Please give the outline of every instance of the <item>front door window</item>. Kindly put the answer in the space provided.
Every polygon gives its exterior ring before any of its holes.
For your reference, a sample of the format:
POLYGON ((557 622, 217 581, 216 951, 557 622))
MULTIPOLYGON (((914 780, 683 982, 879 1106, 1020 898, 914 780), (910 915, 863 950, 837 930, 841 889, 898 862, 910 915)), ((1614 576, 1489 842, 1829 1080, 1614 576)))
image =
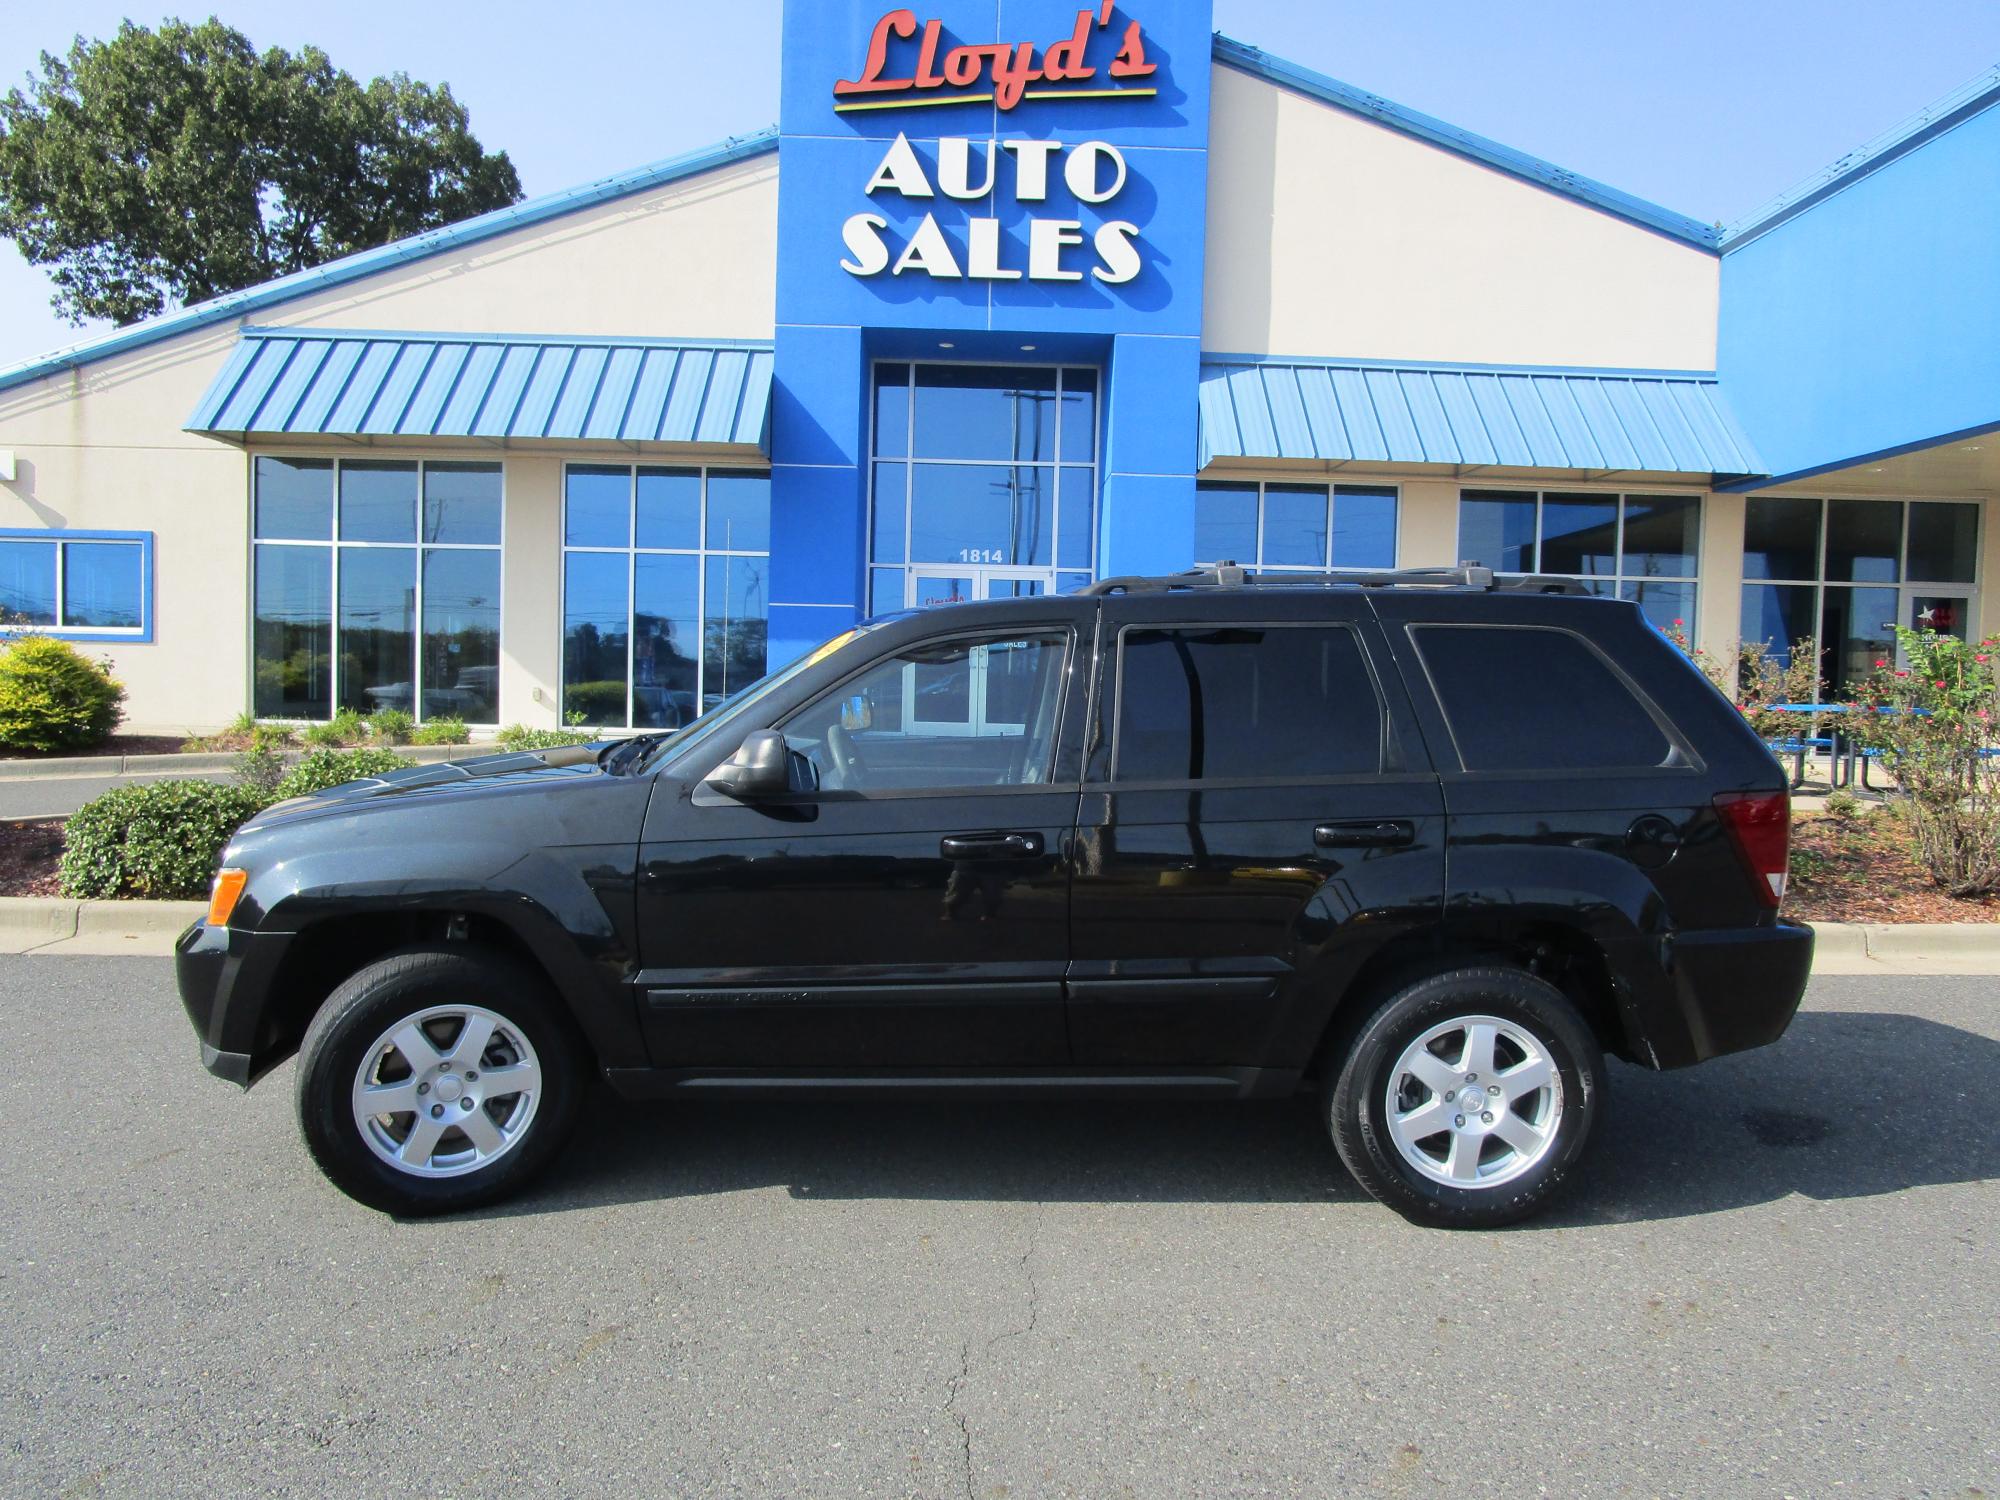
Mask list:
POLYGON ((964 638, 912 647, 872 667, 859 678, 801 712, 783 726, 789 746, 812 760, 824 791, 937 791, 1041 784, 1048 779, 1052 762, 1066 638, 1056 632, 991 638, 964 638))

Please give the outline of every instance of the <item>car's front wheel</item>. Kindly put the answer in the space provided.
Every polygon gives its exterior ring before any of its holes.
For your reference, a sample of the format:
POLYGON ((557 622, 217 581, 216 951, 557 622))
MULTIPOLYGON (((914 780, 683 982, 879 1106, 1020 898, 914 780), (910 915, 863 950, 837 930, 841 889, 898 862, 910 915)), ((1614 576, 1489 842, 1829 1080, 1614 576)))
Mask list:
POLYGON ((474 950, 411 949, 372 963, 349 978, 326 1000, 302 1042, 297 1087, 298 1112, 307 1147, 328 1178, 358 1201, 393 1214, 415 1216, 453 1212, 492 1202, 519 1189, 553 1157, 575 1122, 581 1078, 579 1048, 544 985, 474 950))
POLYGON ((1444 1227, 1493 1227, 1540 1212, 1562 1187, 1588 1143, 1603 1093, 1601 1054, 1590 1028, 1562 993, 1538 977, 1511 967, 1483 966, 1428 976, 1401 989, 1363 1022, 1339 1068, 1330 1072, 1322 1098, 1327 1122, 1341 1160, 1369 1193, 1414 1221, 1444 1227))

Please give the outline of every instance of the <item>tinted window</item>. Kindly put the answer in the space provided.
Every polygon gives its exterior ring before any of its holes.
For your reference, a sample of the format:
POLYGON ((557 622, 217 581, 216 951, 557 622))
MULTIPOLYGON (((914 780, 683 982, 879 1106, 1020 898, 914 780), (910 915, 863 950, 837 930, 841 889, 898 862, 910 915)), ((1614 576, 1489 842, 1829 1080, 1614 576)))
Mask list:
POLYGON ((1658 767, 1669 757, 1672 746, 1652 717, 1596 652, 1574 635, 1549 628, 1419 627, 1414 633, 1467 771, 1599 770, 1658 767))
POLYGON ((1125 781, 1295 777, 1374 773, 1379 770, 1383 711, 1354 633, 1339 627, 1298 628, 1252 626, 1215 629, 1129 630, 1123 635, 1114 776, 1125 781))

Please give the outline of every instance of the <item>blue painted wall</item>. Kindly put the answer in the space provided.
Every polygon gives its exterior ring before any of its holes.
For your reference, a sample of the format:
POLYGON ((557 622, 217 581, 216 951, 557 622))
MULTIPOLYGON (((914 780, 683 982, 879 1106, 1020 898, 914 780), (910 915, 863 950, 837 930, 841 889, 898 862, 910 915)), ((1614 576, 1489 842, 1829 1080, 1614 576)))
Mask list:
POLYGON ((1724 248, 1718 366, 1734 409, 1767 466, 1778 475, 1808 471, 2000 422, 2000 97, 1980 112, 1855 180, 1773 229, 1724 248))
POLYGON ((1065 88, 1154 88, 1151 97, 1026 99, 1005 112, 990 103, 842 112, 836 104, 919 98, 918 92, 835 95, 836 80, 860 80, 885 0, 820 0, 785 7, 780 138, 778 300, 771 443, 773 465, 772 666, 787 660, 857 619, 865 596, 867 395, 872 360, 885 357, 1091 363, 1106 371, 1098 553, 1100 573, 1186 567, 1192 535, 1205 234, 1212 7, 1208 0, 1168 0, 1110 7, 1078 0, 941 0, 915 9, 916 36, 892 40, 884 77, 909 76, 930 18, 942 21, 943 47, 1032 42, 1037 53, 1082 31, 1093 76, 1065 88), (985 178, 985 141, 1108 142, 1123 154, 1129 173, 1123 190, 1102 205, 1077 201, 1055 161, 1045 202, 1018 201, 1013 158, 999 150, 994 191, 971 202, 866 189, 899 134, 905 135, 934 188, 941 138, 972 139, 974 183, 985 178), (1086 243, 1063 252, 1063 269, 1083 272, 1081 281, 935 279, 915 270, 858 276, 841 267, 854 254, 842 232, 856 214, 877 214, 890 255, 897 256, 929 213, 962 269, 971 261, 971 220, 997 218, 1000 268, 1027 268, 1031 218, 1080 221, 1086 243), (1095 232, 1108 220, 1136 225, 1140 274, 1119 284, 1096 277, 1095 232), (1108 67, 1136 19, 1153 74, 1113 80, 1108 67))

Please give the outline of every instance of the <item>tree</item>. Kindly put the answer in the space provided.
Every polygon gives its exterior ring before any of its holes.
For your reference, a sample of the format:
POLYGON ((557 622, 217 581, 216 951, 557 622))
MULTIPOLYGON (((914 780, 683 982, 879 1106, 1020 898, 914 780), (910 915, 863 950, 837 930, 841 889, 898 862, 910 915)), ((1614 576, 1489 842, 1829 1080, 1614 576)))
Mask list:
POLYGON ((95 316, 126 323, 513 203, 521 197, 518 175, 504 152, 488 153, 468 131, 468 113, 449 91, 396 74, 363 85, 316 48, 258 53, 242 34, 212 18, 198 25, 168 20, 156 32, 126 21, 110 41, 75 40, 66 58, 43 53, 40 75, 0 100, 0 229, 31 262, 51 269, 56 311, 76 323, 95 316))

